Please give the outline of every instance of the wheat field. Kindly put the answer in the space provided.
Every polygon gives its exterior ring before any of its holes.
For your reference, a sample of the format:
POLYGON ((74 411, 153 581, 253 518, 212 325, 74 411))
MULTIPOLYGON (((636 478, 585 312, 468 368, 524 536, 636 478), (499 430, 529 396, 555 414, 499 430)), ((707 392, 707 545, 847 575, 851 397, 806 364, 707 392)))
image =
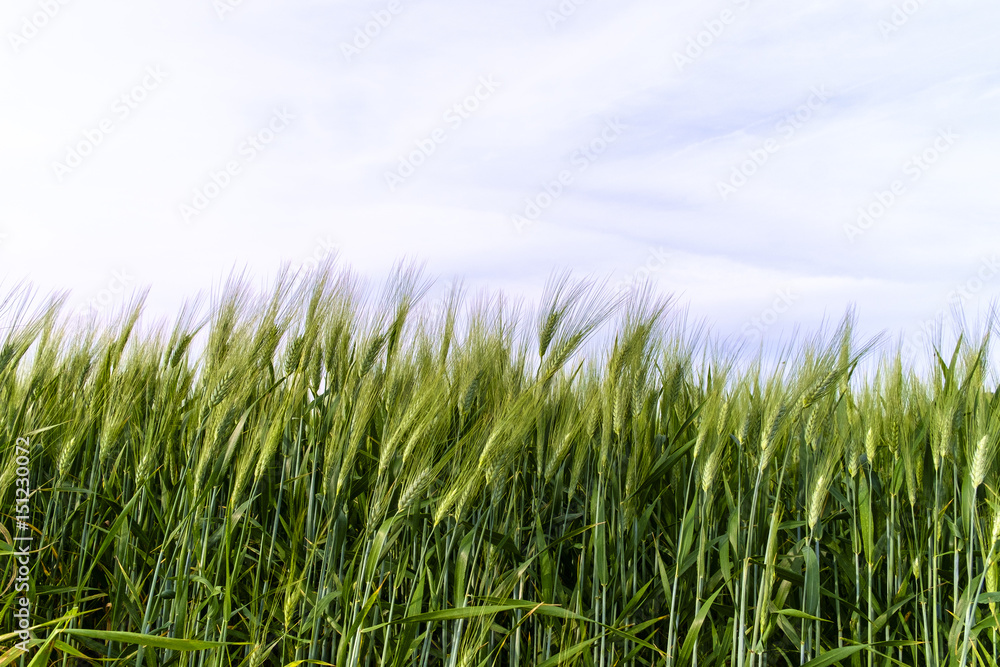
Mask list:
POLYGON ((760 352, 727 352, 670 301, 645 288, 618 296, 594 283, 559 275, 550 279, 536 311, 518 307, 499 295, 471 296, 456 287, 439 309, 426 308, 427 278, 402 264, 377 290, 329 262, 305 276, 285 272, 259 294, 236 275, 205 304, 193 300, 166 326, 145 322, 142 293, 115 316, 83 323, 65 317, 65 296, 40 301, 24 287, 7 293, 0 307, 0 606, 0 664, 30 664, 440 666, 540 665, 633 666, 997 665, 999 499, 996 492, 1000 397, 992 388, 988 334, 929 352, 930 370, 918 373, 882 340, 856 341, 852 318, 781 349, 778 364, 760 352), (20 479, 30 480, 25 533, 31 537, 27 591, 17 593, 16 508, 20 479), (22 597, 31 601, 31 630, 20 636, 13 616, 22 597))

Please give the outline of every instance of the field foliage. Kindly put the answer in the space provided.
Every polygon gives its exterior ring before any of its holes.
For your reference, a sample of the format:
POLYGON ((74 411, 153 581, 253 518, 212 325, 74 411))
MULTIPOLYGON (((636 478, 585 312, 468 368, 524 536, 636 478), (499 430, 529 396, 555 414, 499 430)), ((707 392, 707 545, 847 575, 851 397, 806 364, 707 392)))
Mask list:
MULTIPOLYGON (((262 294, 235 276, 203 307, 192 301, 169 326, 147 324, 141 296, 116 316, 84 325, 65 316, 62 297, 40 303, 23 289, 7 295, 0 314, 0 512, 8 532, 13 525, 16 439, 28 437, 30 445, 33 632, 31 653, 39 663, 224 665, 301 664, 425 666, 520 665, 969 665, 996 665, 1000 500, 996 494, 1000 396, 990 388, 987 335, 932 352, 930 372, 916 373, 887 345, 855 340, 850 320, 781 350, 776 361, 755 352, 728 353, 650 290, 616 297, 599 286, 560 275, 550 280, 537 311, 520 310, 497 296, 470 297, 455 288, 438 309, 424 307, 428 284, 418 271, 402 266, 376 291, 329 264, 306 276, 283 274, 262 294)), ((0 538, 1 634, 10 630, 16 560, 0 538)), ((7 633, 0 666, 22 654, 7 633)))

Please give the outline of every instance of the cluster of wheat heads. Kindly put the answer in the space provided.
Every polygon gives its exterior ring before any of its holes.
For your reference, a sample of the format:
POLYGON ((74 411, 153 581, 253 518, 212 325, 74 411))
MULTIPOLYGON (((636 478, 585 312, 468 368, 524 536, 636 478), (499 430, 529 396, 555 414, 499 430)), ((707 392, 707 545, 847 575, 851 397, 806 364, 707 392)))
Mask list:
MULTIPOLYGON (((918 374, 879 346, 855 343, 850 322, 782 350, 780 363, 725 352, 649 290, 616 299, 593 284, 560 276, 549 281, 536 316, 527 315, 498 296, 466 299, 457 288, 437 315, 421 309, 428 284, 419 272, 402 266, 380 291, 363 289, 355 278, 328 265, 305 277, 282 274, 264 295, 234 277, 203 311, 197 303, 184 308, 172 326, 144 326, 141 296, 110 321, 78 324, 62 316, 62 297, 39 304, 22 290, 0 303, 0 512, 7 527, 13 519, 16 438, 31 439, 33 654, 37 664, 83 660, 96 664, 205 665, 319 664, 376 666, 581 665, 996 665, 1000 508, 995 490, 1000 399, 988 386, 988 335, 935 356, 932 371, 918 374)), ((16 561, 0 543, 0 618, 9 623, 16 561)), ((25 657, 0 627, 0 665, 25 657)))

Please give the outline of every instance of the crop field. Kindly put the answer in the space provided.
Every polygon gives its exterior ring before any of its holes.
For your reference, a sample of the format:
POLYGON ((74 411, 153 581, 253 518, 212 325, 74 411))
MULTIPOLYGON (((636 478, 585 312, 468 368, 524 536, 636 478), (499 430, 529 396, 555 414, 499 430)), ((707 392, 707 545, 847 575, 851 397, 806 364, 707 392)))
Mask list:
POLYGON ((550 278, 537 310, 520 309, 497 295, 477 297, 454 289, 439 308, 427 308, 428 280, 404 265, 376 290, 329 263, 304 277, 283 273, 262 293, 235 276, 206 303, 191 302, 168 324, 147 323, 141 294, 117 314, 84 325, 67 317, 62 296, 41 301, 22 288, 0 298, 0 664, 243 666, 317 664, 372 667, 579 666, 996 665, 998 650, 1000 499, 996 493, 1000 406, 987 356, 988 334, 927 352, 930 370, 917 372, 884 340, 856 340, 852 318, 788 345, 774 359, 754 349, 729 352, 648 288, 619 297, 591 282, 550 278))

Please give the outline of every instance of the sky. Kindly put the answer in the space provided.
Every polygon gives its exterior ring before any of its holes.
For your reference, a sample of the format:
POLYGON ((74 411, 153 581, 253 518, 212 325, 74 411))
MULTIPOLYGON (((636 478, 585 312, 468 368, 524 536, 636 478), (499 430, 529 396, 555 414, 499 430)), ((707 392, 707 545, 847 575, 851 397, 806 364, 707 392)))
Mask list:
POLYGON ((853 306, 861 332, 882 332, 912 350, 926 341, 934 323, 960 307, 972 321, 985 316, 1000 290, 995 158, 1000 150, 1000 55, 995 44, 1000 5, 989 1, 843 0, 839 2, 550 0, 458 3, 432 0, 177 0, 171 3, 58 0, 4 0, 0 19, 0 294, 27 280, 41 295, 68 289, 74 313, 109 313, 148 286, 147 313, 170 318, 196 293, 212 291, 235 269, 247 269, 264 286, 283 263, 306 268, 336 252, 340 263, 379 284, 399 261, 421 262, 437 281, 429 299, 455 281, 534 302, 555 270, 609 282, 611 290, 650 280, 716 334, 753 345, 838 320, 853 306))

